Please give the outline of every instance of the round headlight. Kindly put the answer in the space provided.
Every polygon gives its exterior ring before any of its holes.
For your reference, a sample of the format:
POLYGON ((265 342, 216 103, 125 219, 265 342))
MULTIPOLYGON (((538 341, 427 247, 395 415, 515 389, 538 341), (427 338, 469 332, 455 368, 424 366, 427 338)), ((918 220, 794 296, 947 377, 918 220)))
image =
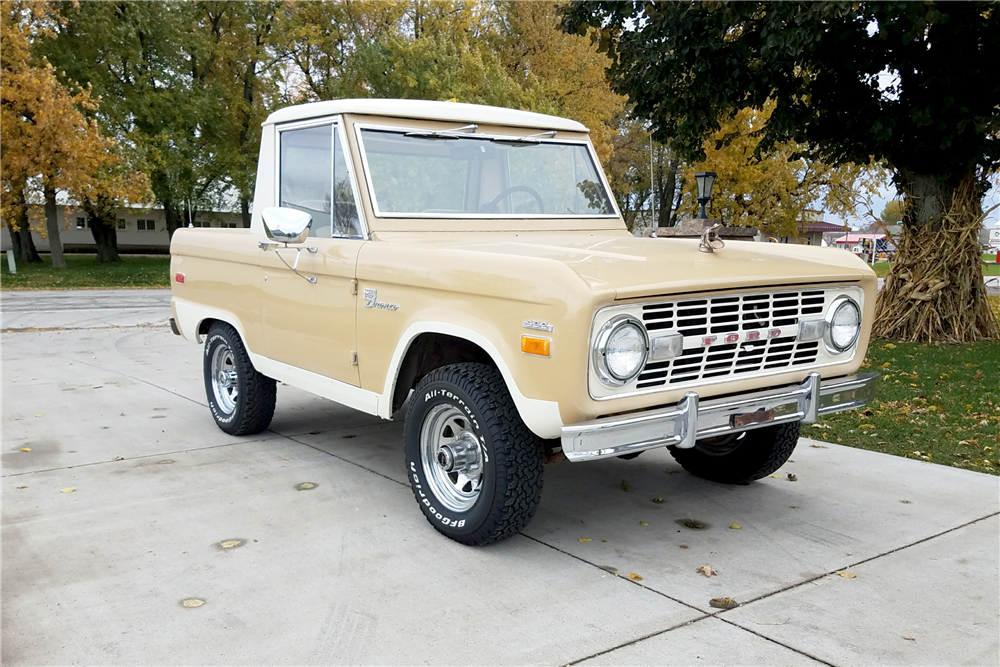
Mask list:
POLYGON ((597 340, 596 355, 602 379, 612 384, 623 384, 631 380, 640 373, 645 363, 648 351, 648 340, 645 330, 637 321, 629 318, 613 320, 604 326, 597 340))
POLYGON ((860 332, 861 318, 860 308, 853 300, 845 298, 835 308, 828 319, 829 325, 829 336, 831 345, 840 352, 849 348, 856 342, 860 332))

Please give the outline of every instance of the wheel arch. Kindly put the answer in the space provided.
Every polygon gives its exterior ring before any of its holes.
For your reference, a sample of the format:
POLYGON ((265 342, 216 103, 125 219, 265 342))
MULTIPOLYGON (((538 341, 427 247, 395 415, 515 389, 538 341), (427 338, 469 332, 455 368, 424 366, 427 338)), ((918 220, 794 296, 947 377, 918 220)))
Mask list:
POLYGON ((214 323, 219 322, 232 326, 240 337, 243 344, 247 346, 247 336, 241 321, 234 313, 224 310, 173 297, 172 306, 176 323, 185 338, 194 342, 201 344, 205 335, 214 323))
POLYGON ((487 337, 473 330, 444 322, 421 322, 410 327, 399 340, 390 365, 384 392, 379 401, 380 416, 389 419, 403 403, 411 390, 422 377, 436 368, 455 363, 469 362, 488 363, 499 371, 522 419, 531 431, 543 438, 555 438, 561 435, 562 421, 557 402, 526 397, 520 392, 512 372, 498 349, 487 337))

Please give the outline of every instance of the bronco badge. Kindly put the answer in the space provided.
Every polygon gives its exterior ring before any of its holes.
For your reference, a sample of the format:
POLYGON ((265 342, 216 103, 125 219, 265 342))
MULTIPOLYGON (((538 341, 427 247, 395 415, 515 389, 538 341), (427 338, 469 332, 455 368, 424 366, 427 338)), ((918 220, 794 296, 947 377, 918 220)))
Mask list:
POLYGON ((399 309, 399 305, 393 303, 381 302, 377 300, 377 290, 370 288, 364 288, 363 293, 363 300, 364 298, 366 308, 374 308, 394 311, 399 309))

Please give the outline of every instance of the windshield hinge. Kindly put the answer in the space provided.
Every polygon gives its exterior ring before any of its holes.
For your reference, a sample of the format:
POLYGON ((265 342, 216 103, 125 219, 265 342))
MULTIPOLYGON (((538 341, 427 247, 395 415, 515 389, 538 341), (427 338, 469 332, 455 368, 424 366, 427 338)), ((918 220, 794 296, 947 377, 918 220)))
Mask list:
POLYGON ((358 366, 358 356, 356 351, 352 351, 351 356, 351 365, 354 366, 358 366))
POLYGON ((350 294, 353 295, 357 295, 358 293, 358 283, 357 279, 352 279, 350 282, 351 290, 350 294))

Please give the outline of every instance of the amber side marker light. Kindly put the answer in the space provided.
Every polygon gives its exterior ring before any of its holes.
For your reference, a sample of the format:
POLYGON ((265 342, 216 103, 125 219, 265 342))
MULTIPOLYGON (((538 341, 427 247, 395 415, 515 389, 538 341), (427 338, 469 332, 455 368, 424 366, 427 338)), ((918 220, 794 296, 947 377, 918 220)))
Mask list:
POLYGON ((550 357, 550 339, 524 335, 521 339, 521 350, 523 353, 546 357, 550 357))

